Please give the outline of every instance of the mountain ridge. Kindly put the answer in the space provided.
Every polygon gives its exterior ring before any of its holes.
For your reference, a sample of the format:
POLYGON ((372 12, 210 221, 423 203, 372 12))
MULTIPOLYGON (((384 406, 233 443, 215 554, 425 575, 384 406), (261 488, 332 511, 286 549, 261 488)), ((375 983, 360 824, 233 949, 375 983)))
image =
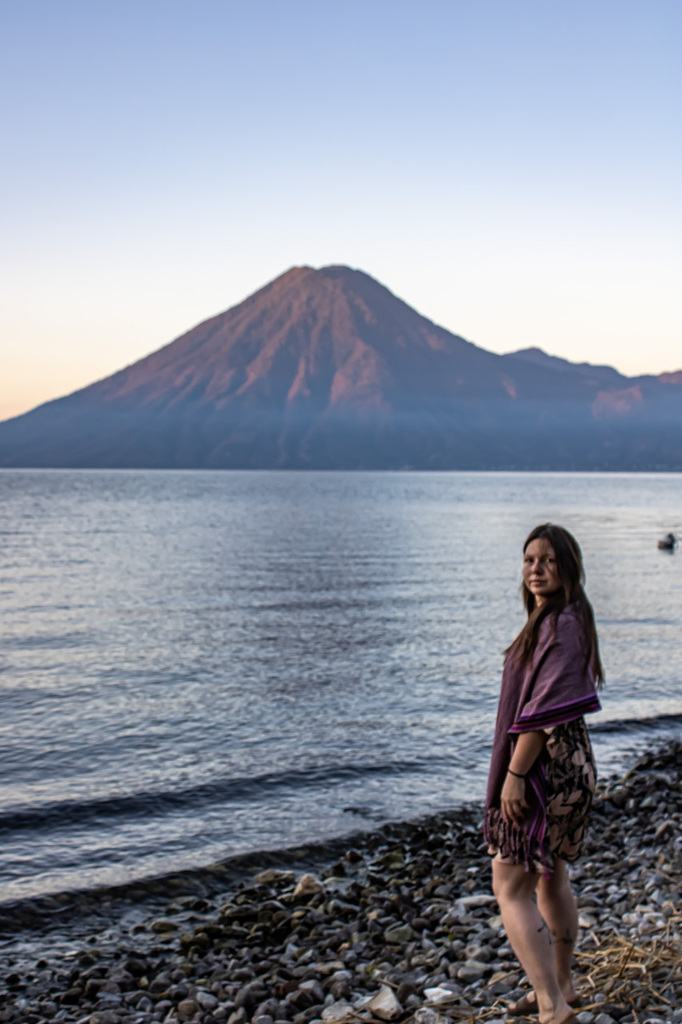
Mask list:
POLYGON ((682 468, 682 460, 668 433, 682 430, 682 371, 629 378, 611 367, 571 363, 533 347, 499 356, 437 325, 362 270, 334 264, 325 267, 293 266, 227 310, 202 321, 162 347, 98 381, 0 423, 0 466, 23 465, 254 468, 551 468, 682 468))

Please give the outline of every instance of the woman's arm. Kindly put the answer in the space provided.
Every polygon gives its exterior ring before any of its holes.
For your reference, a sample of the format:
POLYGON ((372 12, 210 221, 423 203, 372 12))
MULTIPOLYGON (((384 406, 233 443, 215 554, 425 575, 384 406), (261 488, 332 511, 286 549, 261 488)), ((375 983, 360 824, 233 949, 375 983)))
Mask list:
POLYGON ((533 765, 544 746, 547 738, 546 734, 542 729, 519 733, 518 737, 509 767, 512 771, 525 775, 533 765))
POLYGON ((518 737, 509 767, 511 771, 507 773, 501 792, 500 801, 502 817, 519 825, 523 823, 528 806, 525 797, 525 779, 519 778, 510 772, 516 772, 521 775, 525 775, 529 771, 546 743, 547 736, 543 730, 519 733, 518 737))

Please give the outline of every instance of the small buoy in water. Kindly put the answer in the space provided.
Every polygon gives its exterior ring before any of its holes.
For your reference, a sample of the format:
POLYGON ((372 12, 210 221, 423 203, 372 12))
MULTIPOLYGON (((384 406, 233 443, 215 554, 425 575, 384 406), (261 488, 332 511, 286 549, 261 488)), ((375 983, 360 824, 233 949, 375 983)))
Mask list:
POLYGON ((659 540, 657 545, 659 549, 671 551, 675 549, 677 542, 676 536, 671 532, 670 532, 659 540))

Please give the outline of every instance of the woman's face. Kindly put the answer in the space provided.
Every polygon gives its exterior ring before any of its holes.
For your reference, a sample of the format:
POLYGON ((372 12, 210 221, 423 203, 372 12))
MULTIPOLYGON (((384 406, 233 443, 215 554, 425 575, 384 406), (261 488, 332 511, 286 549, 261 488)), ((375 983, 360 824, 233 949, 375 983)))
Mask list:
POLYGON ((529 543, 524 551, 523 568, 523 581, 530 592, 534 595, 536 606, 541 605, 546 598, 561 587, 561 582, 558 572, 554 549, 548 540, 544 538, 537 538, 529 543))

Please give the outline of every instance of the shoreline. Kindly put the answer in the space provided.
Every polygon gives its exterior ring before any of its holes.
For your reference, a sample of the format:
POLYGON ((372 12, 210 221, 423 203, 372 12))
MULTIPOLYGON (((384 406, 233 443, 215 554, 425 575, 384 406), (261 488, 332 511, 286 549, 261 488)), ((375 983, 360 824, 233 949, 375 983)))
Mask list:
MULTIPOLYGON (((518 994, 522 974, 504 937, 490 883, 489 859, 480 833, 481 804, 469 802, 450 810, 318 843, 244 855, 224 863, 107 890, 17 901, 4 907, 0 953, 0 1023, 37 1024, 49 1021, 84 1024, 153 1024, 158 1021, 204 1024, 262 1024, 415 1019, 416 1024, 441 1024, 444 1020, 505 1021, 504 1002, 518 994)), ((674 740, 638 758, 625 773, 600 779, 582 856, 571 869, 582 919, 575 966, 579 991, 587 985, 580 1024, 682 1020, 681 916, 673 899, 682 882, 682 770, 682 743, 674 740), (623 967, 621 990, 587 972, 588 960, 599 949, 602 962, 617 955, 620 944, 634 966, 643 948, 659 974, 647 980, 646 970, 623 967)))
MULTIPOLYGON (((389 819, 350 829, 344 832, 288 845, 257 848, 229 855, 217 861, 165 871, 156 875, 137 877, 114 883, 99 884, 15 897, 0 901, 0 967, 3 951, 19 933, 26 938, 31 934, 47 936, 63 929, 64 918, 68 917, 79 931, 87 931, 86 923, 90 918, 95 928, 104 908, 108 917, 122 917, 130 910, 144 904, 151 912, 179 894, 210 898, 226 894, 256 871, 266 867, 322 869, 336 857, 342 855, 349 845, 360 845, 390 829, 435 824, 444 819, 454 821, 460 818, 478 821, 484 798, 483 792, 479 799, 458 801, 450 807, 433 810, 404 819, 389 819)), ((596 735, 620 732, 630 726, 637 726, 638 734, 628 756, 620 755, 609 775, 615 777, 618 767, 625 771, 634 758, 644 753, 644 744, 651 743, 662 750, 675 739, 658 730, 682 725, 682 713, 671 712, 643 719, 627 718, 593 724, 589 730, 594 744, 596 735)))

